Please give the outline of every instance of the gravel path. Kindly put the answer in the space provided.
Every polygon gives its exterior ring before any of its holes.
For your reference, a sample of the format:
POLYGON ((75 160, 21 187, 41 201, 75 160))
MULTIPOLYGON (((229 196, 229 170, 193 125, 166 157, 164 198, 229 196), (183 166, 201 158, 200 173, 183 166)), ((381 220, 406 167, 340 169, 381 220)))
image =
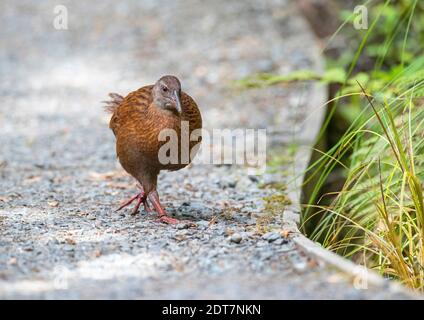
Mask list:
POLYGON ((197 227, 163 225, 154 222, 155 214, 130 215, 128 211, 114 212, 119 202, 134 194, 135 182, 122 171, 116 160, 113 135, 107 126, 108 120, 99 103, 111 91, 123 94, 154 81, 163 74, 175 74, 183 81, 183 88, 199 102, 206 128, 267 128, 270 135, 277 134, 288 141, 300 122, 308 116, 310 85, 295 85, 238 92, 230 89, 229 82, 257 71, 286 73, 299 68, 315 68, 314 39, 295 9, 295 1, 193 1, 134 1, 61 1, 68 8, 69 20, 68 30, 54 30, 53 23, 55 1, 9 1, 1 1, 0 56, 0 255, 0 298, 178 298, 240 298, 244 299, 307 298, 386 298, 390 295, 380 288, 354 289, 351 278, 306 255, 284 236, 284 208, 274 202, 276 196, 285 197, 283 185, 292 179, 292 146, 270 152, 270 159, 273 164, 265 175, 249 176, 246 166, 217 166, 197 164, 178 172, 160 174, 159 191, 165 204, 174 216, 195 222, 197 227), (273 173, 277 162, 280 175, 273 173))

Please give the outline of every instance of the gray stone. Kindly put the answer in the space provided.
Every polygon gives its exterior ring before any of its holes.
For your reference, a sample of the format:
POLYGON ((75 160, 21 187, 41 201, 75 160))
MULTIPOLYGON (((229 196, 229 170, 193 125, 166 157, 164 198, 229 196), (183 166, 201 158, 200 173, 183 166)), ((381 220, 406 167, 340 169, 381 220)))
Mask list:
POLYGON ((262 237, 262 239, 269 241, 267 242, 272 242, 280 238, 281 237, 279 233, 275 232, 269 232, 265 234, 262 237))
POLYGON ((181 230, 184 229, 188 229, 190 226, 190 224, 188 223, 180 223, 176 225, 177 229, 181 230))
POLYGON ((242 241, 242 237, 239 233, 235 233, 230 236, 230 241, 234 243, 238 243, 237 244, 241 242, 242 241))
POLYGON ((287 244, 289 242, 288 240, 283 238, 278 238, 280 239, 276 239, 273 243, 277 245, 287 244))
POLYGON ((196 223, 199 228, 205 229, 209 227, 209 221, 203 220, 199 220, 201 221, 197 221, 196 223))

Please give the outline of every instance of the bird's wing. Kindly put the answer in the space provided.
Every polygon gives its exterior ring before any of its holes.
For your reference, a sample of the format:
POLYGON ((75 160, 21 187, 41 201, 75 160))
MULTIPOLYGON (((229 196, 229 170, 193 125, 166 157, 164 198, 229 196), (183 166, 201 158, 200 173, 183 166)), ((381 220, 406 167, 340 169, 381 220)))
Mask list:
POLYGON ((193 98, 184 92, 182 92, 181 98, 181 102, 184 106, 183 120, 185 120, 189 121, 190 125, 190 130, 198 129, 202 128, 202 119, 200 111, 196 103, 193 98))
POLYGON ((117 103, 113 104, 112 109, 113 113, 110 121, 109 126, 116 136, 118 128, 126 122, 124 121, 131 119, 134 111, 139 110, 143 111, 148 107, 151 102, 151 91, 153 86, 149 85, 151 86, 146 86, 139 89, 130 93, 124 98, 117 103))

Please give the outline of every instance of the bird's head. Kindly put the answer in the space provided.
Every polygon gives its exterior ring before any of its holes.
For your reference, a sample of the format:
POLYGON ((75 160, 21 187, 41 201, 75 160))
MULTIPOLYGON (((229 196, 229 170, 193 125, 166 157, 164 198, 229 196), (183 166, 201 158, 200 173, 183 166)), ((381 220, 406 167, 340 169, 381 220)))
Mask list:
POLYGON ((152 91, 153 102, 157 107, 174 112, 181 113, 181 84, 177 77, 169 75, 167 75, 160 78, 155 84, 152 91))

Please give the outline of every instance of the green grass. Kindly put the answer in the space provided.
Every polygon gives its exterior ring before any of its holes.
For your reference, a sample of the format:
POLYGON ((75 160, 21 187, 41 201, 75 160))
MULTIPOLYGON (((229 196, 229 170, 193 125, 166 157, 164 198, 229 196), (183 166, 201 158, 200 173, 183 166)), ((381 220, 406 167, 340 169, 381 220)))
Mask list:
POLYGON ((318 241, 328 248, 358 262, 365 261, 367 266, 377 269, 384 275, 399 279, 408 286, 422 290, 424 286, 424 211, 422 181, 424 173, 422 169, 424 145, 423 139, 424 108, 419 101, 415 103, 412 90, 409 97, 405 102, 392 105, 386 102, 379 107, 373 102, 374 98, 364 92, 366 100, 374 115, 366 125, 357 129, 340 141, 340 146, 349 145, 353 136, 356 140, 346 180, 343 189, 331 195, 332 199, 328 205, 320 205, 323 199, 319 199, 315 204, 308 205, 303 215, 304 224, 315 216, 320 217, 314 226, 307 229, 311 239, 318 241))

